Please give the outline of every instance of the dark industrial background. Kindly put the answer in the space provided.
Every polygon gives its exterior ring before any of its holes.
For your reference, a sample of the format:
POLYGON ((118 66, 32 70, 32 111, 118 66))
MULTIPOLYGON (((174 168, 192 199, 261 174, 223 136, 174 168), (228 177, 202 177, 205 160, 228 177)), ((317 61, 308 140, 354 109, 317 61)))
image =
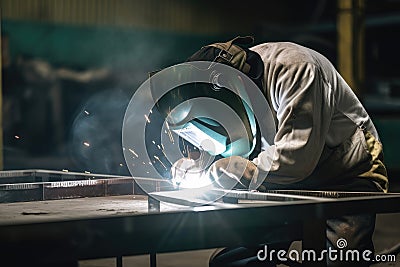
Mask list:
POLYGON ((123 115, 130 98, 141 83, 146 79, 149 72, 181 62, 203 45, 213 42, 227 40, 238 35, 255 35, 256 44, 271 41, 293 41, 312 48, 327 56, 336 66, 364 103, 381 135, 390 176, 394 186, 399 178, 400 158, 397 153, 400 149, 399 135, 400 125, 400 62, 399 51, 400 29, 400 0, 348 0, 262 1, 250 0, 246 1, 142 0, 1 0, 2 92, 2 167, 7 170, 16 169, 36 168, 118 174, 128 174, 121 151, 121 132, 123 115))

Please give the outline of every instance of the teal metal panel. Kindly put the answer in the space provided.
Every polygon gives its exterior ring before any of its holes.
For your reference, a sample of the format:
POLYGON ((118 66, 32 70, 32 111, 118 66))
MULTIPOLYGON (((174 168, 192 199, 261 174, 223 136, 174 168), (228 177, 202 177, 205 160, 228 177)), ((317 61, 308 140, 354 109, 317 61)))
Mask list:
POLYGON ((39 22, 5 20, 2 25, 3 29, 9 36, 11 57, 14 61, 18 56, 23 55, 41 58, 53 64, 80 67, 105 66, 143 68, 161 68, 184 60, 198 49, 206 44, 221 40, 220 36, 181 34, 173 32, 139 30, 117 27, 74 26, 61 24, 37 23, 39 22))

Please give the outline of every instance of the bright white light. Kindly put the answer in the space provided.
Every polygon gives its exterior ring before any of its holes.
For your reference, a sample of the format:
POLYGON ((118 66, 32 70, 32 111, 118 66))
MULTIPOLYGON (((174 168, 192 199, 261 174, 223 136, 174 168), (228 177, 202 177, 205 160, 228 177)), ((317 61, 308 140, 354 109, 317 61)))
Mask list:
POLYGON ((187 173, 184 178, 180 181, 179 187, 182 188, 199 188, 210 185, 211 183, 211 181, 206 173, 187 173))
POLYGON ((173 185, 178 188, 199 188, 210 185, 212 182, 209 177, 207 173, 194 159, 185 158, 176 162, 171 168, 172 180, 173 185))
POLYGON ((136 157, 138 157, 138 155, 133 149, 129 148, 129 151, 136 157))
POLYGON ((203 211, 215 210, 218 208, 215 206, 209 205, 211 206, 204 206, 194 207, 193 210, 194 211, 200 212, 203 211))
POLYGON ((150 121, 149 117, 145 114, 144 116, 146 120, 147 123, 150 123, 150 121))

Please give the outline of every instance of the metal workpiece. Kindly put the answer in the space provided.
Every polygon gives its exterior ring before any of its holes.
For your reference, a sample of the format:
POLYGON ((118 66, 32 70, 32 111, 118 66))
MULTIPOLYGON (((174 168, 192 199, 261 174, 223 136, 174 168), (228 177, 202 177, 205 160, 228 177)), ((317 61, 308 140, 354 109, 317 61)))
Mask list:
POLYGON ((6 171, 0 172, 0 203, 52 200, 85 197, 95 197, 125 195, 144 194, 143 189, 136 184, 140 180, 141 186, 150 191, 171 190, 175 189, 167 182, 158 179, 123 176, 60 171, 42 170, 16 170, 14 171, 6 171))
POLYGON ((186 206, 195 206, 210 205, 216 207, 233 207, 256 206, 282 205, 293 204, 337 202, 344 201, 358 201, 362 200, 383 199, 391 198, 399 200, 400 194, 396 193, 370 192, 355 192, 333 191, 321 191, 299 190, 269 190, 265 192, 242 190, 213 189, 208 191, 200 191, 188 190, 172 191, 158 192, 150 193, 151 199, 186 206), (207 200, 211 199, 215 199, 209 196, 220 196, 219 201, 211 202, 207 200))

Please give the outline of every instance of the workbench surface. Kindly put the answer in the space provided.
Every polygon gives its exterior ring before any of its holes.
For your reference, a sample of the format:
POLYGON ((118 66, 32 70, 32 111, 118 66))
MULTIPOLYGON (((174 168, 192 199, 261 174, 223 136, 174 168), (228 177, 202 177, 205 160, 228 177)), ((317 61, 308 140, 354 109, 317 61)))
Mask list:
POLYGON ((148 197, 131 195, 119 196, 97 197, 57 200, 10 203, 0 204, 0 256, 4 262, 20 266, 25 266, 33 262, 55 266, 60 262, 66 262, 89 259, 161 253, 202 249, 230 246, 242 246, 248 244, 261 244, 267 240, 271 242, 281 241, 282 236, 275 234, 277 229, 282 229, 294 240, 302 239, 304 248, 322 249, 325 245, 326 219, 337 216, 367 212, 385 213, 400 212, 400 195, 390 195, 353 197, 331 200, 318 200, 308 199, 293 201, 276 201, 276 204, 250 205, 187 207, 161 203, 160 212, 148 212, 148 197))
MULTIPOLYGON (((127 195, 123 196, 115 196, 101 197, 81 198, 57 200, 28 202, 6 203, 0 204, 0 225, 10 225, 58 221, 107 217, 118 216, 126 216, 143 213, 144 214, 148 213, 147 202, 147 196, 137 195, 127 195)), ((167 204, 161 204, 162 211, 185 209, 185 207, 167 204)))

